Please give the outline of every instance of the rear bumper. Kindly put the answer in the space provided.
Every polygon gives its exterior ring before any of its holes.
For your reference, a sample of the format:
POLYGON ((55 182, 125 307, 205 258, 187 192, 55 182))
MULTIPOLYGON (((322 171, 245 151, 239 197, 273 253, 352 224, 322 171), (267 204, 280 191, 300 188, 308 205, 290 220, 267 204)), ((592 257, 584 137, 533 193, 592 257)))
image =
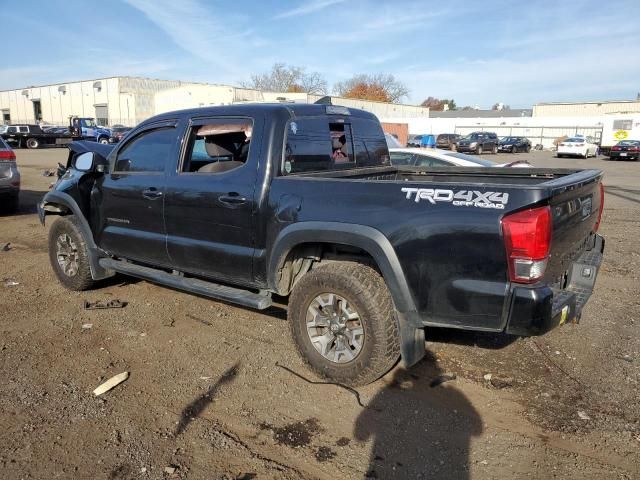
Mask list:
POLYGON ((623 152, 611 151, 609 154, 610 159, 615 160, 638 160, 640 157, 640 153, 636 152, 623 152))
POLYGON ((515 286, 511 288, 511 301, 506 329, 506 333, 523 336, 541 335, 556 327, 568 322, 578 322, 584 306, 593 292, 598 271, 602 262, 604 247, 604 239, 599 235, 594 235, 594 243, 592 248, 586 251, 573 263, 568 272, 566 287, 561 289, 544 286, 533 287, 515 286))

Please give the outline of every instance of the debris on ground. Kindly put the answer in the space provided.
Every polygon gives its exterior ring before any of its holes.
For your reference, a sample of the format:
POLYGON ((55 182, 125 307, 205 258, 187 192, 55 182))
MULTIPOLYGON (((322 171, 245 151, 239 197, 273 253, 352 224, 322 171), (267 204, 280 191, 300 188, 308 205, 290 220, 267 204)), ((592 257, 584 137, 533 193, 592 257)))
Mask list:
POLYGON ((168 474, 170 475, 174 474, 179 467, 175 465, 171 464, 171 465, 164 467, 163 471, 168 474))
POLYGON ((10 279, 5 279, 5 287, 11 287, 20 285, 20 283, 10 279))
POLYGON ((435 387, 444 383, 448 381, 451 381, 457 379, 456 374, 452 373, 450 374, 445 374, 437 376, 430 381, 430 387, 435 387))
POLYGON ((2 251, 10 251, 11 249, 11 243, 7 243, 2 247, 2 251))
POLYGON ((577 413, 579 418, 583 420, 591 420, 591 418, 586 412, 582 411, 578 411, 577 413))
POLYGON ((42 176, 47 177, 51 177, 55 175, 55 171, 47 169, 42 172, 42 176))
POLYGON ((627 362, 632 363, 633 362, 633 358, 629 355, 625 354, 625 355, 615 357, 621 360, 623 360, 627 362))
POLYGON ((514 379, 510 377, 492 377, 490 380, 491 385, 495 388, 500 389, 511 387, 513 386, 514 379))
POLYGON ((129 376, 129 372, 123 372, 111 378, 96 388, 93 392, 94 396, 98 396, 110 390, 121 383, 125 381, 129 376))
POLYGON ((90 302, 85 300, 83 305, 85 310, 105 309, 116 308, 124 308, 128 303, 117 299, 107 301, 102 301, 90 302))
POLYGON ((489 381, 491 381, 492 377, 492 374, 490 373, 488 373, 483 376, 484 380, 489 381))
POLYGON ((88 329, 92 329, 93 325, 94 324, 88 323, 84 323, 86 324, 82 324, 82 329, 86 330, 88 329))

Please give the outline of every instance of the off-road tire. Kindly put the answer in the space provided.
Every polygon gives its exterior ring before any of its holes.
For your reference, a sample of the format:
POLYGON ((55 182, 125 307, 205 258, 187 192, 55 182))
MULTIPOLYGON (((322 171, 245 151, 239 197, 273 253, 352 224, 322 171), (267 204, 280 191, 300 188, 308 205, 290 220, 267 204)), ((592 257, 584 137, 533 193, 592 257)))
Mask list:
POLYGON ((35 138, 28 138, 26 141, 26 147, 29 149, 35 149, 39 148, 40 144, 39 140, 35 138))
POLYGON ((64 287, 70 290, 77 291, 81 291, 89 289, 94 286, 96 282, 92 278, 89 263, 88 248, 77 218, 73 215, 58 217, 50 229, 48 238, 49 256, 51 265, 55 274, 64 287), (64 234, 68 235, 77 247, 77 272, 71 276, 67 275, 63 270, 58 261, 57 254, 57 242, 59 237, 64 234))
POLYGON ((369 266, 355 262, 331 262, 313 269, 302 277, 295 285, 289 299, 288 318, 291 333, 298 352, 302 359, 320 376, 335 382, 353 386, 363 386, 376 380, 389 371, 398 362, 400 354, 399 334, 392 299, 381 275, 369 266), (341 296, 354 306, 359 315, 364 331, 364 340, 360 353, 348 363, 335 363, 323 357, 313 346, 306 327, 307 310, 311 302, 319 295, 324 293, 333 293, 341 296))

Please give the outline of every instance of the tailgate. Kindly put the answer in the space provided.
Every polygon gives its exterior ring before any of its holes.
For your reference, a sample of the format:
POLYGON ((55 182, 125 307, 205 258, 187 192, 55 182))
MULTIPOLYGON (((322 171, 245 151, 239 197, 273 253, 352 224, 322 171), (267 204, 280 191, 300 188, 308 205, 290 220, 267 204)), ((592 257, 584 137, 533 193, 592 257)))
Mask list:
POLYGON ((602 172, 598 170, 585 170, 542 184, 550 189, 549 193, 550 197, 549 204, 551 208, 553 223, 552 239, 550 256, 544 279, 549 284, 563 288, 567 273, 573 262, 577 259, 587 250, 593 248, 593 235, 599 218, 601 206, 603 201, 601 192, 602 172))

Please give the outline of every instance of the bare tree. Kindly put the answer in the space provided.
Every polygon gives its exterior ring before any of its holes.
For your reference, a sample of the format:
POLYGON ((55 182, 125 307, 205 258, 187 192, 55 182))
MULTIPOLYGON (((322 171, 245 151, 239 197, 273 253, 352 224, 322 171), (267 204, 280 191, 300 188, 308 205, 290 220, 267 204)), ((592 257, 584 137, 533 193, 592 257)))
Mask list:
POLYGON ((303 92, 313 94, 323 95, 327 93, 328 87, 326 81, 319 72, 306 73, 304 68, 295 66, 289 66, 283 63, 275 63, 269 72, 251 75, 250 80, 246 82, 241 82, 241 85, 246 88, 252 88, 265 91, 284 92, 303 92))
POLYGON ((358 98, 397 103, 409 94, 408 88, 391 74, 376 74, 374 75, 360 74, 349 79, 334 85, 334 93, 340 96, 351 98, 358 98))

